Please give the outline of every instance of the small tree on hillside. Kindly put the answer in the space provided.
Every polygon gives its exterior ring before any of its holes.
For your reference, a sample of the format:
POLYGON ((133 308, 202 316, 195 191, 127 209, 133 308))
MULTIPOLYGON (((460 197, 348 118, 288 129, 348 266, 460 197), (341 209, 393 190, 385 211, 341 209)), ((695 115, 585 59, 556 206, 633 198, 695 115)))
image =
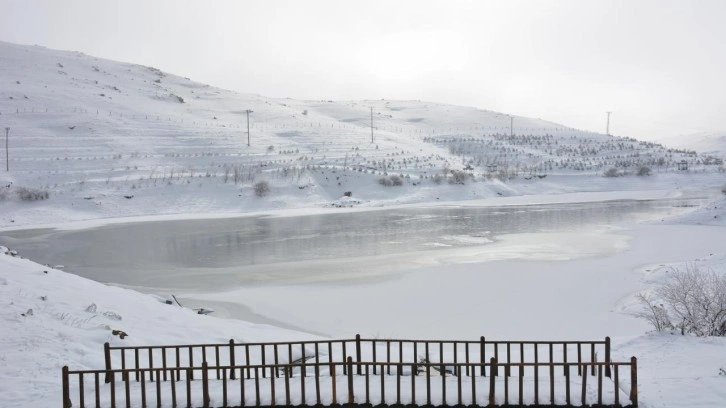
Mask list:
POLYGON ((255 183, 253 187, 256 196, 259 197, 263 197, 267 195, 270 191, 270 186, 268 182, 266 181, 260 181, 256 183, 255 183))

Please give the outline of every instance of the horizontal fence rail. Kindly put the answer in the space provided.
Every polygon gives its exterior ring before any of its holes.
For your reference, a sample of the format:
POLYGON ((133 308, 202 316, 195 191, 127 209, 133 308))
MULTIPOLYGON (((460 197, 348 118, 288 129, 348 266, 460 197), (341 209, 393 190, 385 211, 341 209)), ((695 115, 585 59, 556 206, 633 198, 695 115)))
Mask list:
POLYGON ((297 405, 388 405, 399 404, 450 406, 456 405, 489 406, 527 405, 534 406, 637 406, 637 360, 634 356, 629 362, 499 362, 493 356, 486 363, 418 362, 359 362, 349 357, 343 362, 309 362, 306 368, 298 364, 267 364, 210 366, 205 360, 198 367, 142 368, 102 370, 62 370, 63 407, 213 407, 274 406, 297 405), (612 380, 604 376, 606 368, 612 368, 612 380), (109 376, 108 384, 100 381, 101 376, 109 376), (78 405, 72 405, 71 397, 78 398, 78 405), (629 374, 629 381, 622 381, 621 376, 629 374), (214 379, 216 373, 222 373, 219 380, 214 379))

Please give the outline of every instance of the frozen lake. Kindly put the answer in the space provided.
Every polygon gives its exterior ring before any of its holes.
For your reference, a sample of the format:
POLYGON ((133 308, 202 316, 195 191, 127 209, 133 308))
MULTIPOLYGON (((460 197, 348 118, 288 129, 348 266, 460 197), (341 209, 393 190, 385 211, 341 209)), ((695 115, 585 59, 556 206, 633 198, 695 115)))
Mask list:
MULTIPOLYGON (((285 217, 250 216, 222 219, 163 221, 121 224, 71 231, 46 229, 0 232, 0 244, 19 250, 26 257, 41 263, 65 266, 66 270, 98 281, 122 285, 154 293, 175 293, 187 306, 212 306, 219 315, 275 324, 330 335, 350 335, 355 332, 413 337, 477 337, 483 330, 464 323, 482 316, 482 310, 500 308, 500 319, 489 318, 488 329, 517 338, 518 333, 533 333, 531 328, 552 318, 551 312, 569 309, 557 319, 580 313, 556 293, 571 287, 575 305, 581 297, 603 311, 603 317, 585 317, 572 336, 612 335, 612 325, 602 326, 617 301, 639 284, 631 269, 649 262, 656 262, 701 248, 688 236, 705 237, 698 227, 689 231, 655 226, 664 243, 641 249, 639 234, 626 233, 636 223, 686 211, 704 202, 703 197, 638 201, 630 200, 563 204, 486 207, 421 207, 285 217), (508 325, 509 312, 531 322, 525 325, 508 325), (517 310, 517 302, 539 302, 536 310, 517 310), (440 323, 434 331, 431 321, 440 323)), ((625 333, 645 327, 638 321, 622 327, 625 333)), ((580 309, 583 315, 591 315, 592 308, 580 309)))

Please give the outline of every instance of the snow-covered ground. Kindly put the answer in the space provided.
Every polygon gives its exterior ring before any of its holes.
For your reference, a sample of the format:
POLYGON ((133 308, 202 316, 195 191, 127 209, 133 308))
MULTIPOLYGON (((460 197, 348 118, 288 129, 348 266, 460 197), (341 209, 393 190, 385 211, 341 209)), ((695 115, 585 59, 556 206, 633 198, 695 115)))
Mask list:
MULTIPOLYGON (((19 229, 43 226, 74 228, 134 220, 220 217, 245 213, 283 216, 344 211, 361 211, 415 204, 502 205, 673 197, 690 190, 719 192, 726 178, 717 165, 705 165, 701 156, 620 138, 587 133, 537 119, 515 117, 515 131, 521 138, 509 138, 509 115, 417 101, 299 101, 241 94, 214 88, 147 67, 96 59, 82 54, 0 43, 0 128, 10 127, 10 172, 0 174, 0 229, 19 229), (469 164, 473 176, 462 184, 438 183, 436 176, 454 177, 448 170, 462 170, 469 164), (49 192, 49 199, 25 202, 16 195, 21 186, 49 192), (253 184, 267 180, 273 189, 266 197, 256 197, 253 184), (379 179, 400 174, 402 186, 382 186, 379 179), (247 146, 245 109, 251 109, 251 146, 247 146), (623 177, 601 177, 610 166, 630 174, 623 177), (635 177, 635 169, 647 165, 652 168, 652 176, 635 177), (370 106, 374 112, 374 143, 370 142, 370 106), (688 162, 689 171, 676 171, 675 162, 688 162)), ((645 333, 647 325, 627 315, 635 310, 632 295, 657 283, 668 269, 695 262, 726 274, 726 200, 721 199, 677 218, 604 231, 553 235, 559 246, 551 247, 540 237, 510 235, 492 247, 499 257, 484 259, 475 250, 459 251, 448 258, 410 259, 417 267, 390 283, 379 302, 336 315, 336 304, 359 297, 355 288, 306 287, 306 296, 322 300, 319 304, 293 302, 301 287, 277 288, 272 301, 268 289, 232 291, 221 296, 244 300, 257 312, 297 327, 319 327, 323 332, 356 334, 356 321, 380 322, 379 336, 390 336, 395 327, 384 317, 397 308, 418 308, 409 326, 409 338, 435 327, 472 327, 471 336, 542 338, 558 333, 591 333, 594 338, 613 334, 614 360, 639 357, 640 403, 646 407, 726 406, 726 376, 719 376, 719 368, 726 368, 726 339, 645 333), (459 302, 465 307, 481 307, 488 312, 480 321, 463 320, 434 308, 438 301, 459 302), (535 291, 554 281, 561 287, 547 304, 536 303, 535 291), (426 292, 435 286, 452 294, 449 299, 415 298, 411 286, 426 292), (502 304, 496 294, 519 285, 518 299, 502 304), (583 240, 592 243, 593 253, 561 252, 583 240), (491 286, 475 288, 481 268, 489 268, 491 286), (468 304, 482 291, 489 293, 491 304, 468 304), (541 264, 542 273, 523 272, 525 262, 541 264), (537 316, 562 312, 556 323, 538 320, 537 316), (529 260, 507 256, 528 251, 540 254, 529 260), (545 263, 548 255, 568 262, 545 263)), ((200 314, 165 303, 153 296, 95 282, 3 252, 0 256, 0 385, 0 406, 58 406, 60 399, 60 367, 103 368, 102 343, 130 345, 309 339, 316 335, 200 314), (111 334, 113 328, 130 334, 123 340, 111 334)))

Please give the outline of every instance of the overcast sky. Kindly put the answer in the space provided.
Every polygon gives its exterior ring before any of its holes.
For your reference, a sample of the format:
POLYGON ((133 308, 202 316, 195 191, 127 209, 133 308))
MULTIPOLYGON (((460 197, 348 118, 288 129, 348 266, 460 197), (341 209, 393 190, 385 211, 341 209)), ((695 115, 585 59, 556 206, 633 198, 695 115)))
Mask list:
POLYGON ((648 139, 659 139, 704 132, 726 132, 726 0, 520 1, 294 1, 72 0, 66 1, 0 0, 0 40, 77 51, 106 58, 152 66, 219 87, 269 96, 308 99, 417 99, 476 107, 544 119, 587 130, 605 132, 606 111, 612 111, 611 130, 613 134, 648 139))

